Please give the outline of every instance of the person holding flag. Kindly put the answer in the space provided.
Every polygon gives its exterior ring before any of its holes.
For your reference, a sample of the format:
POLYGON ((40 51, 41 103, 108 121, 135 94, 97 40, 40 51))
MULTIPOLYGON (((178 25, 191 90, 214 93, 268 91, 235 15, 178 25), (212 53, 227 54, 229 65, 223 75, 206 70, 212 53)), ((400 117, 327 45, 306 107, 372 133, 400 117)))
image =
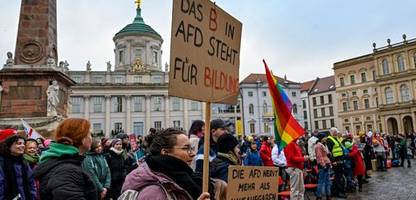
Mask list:
POLYGON ((287 167, 286 172, 289 174, 291 187, 290 196, 290 200, 304 200, 304 192, 303 171, 304 162, 308 160, 308 156, 303 156, 301 149, 296 143, 298 138, 304 134, 304 130, 293 116, 291 112, 292 105, 288 97, 281 86, 277 82, 275 78, 270 71, 265 61, 263 60, 266 72, 266 75, 269 87, 269 91, 271 95, 275 120, 274 129, 276 141, 276 144, 279 144, 281 150, 283 147, 287 162, 287 167))

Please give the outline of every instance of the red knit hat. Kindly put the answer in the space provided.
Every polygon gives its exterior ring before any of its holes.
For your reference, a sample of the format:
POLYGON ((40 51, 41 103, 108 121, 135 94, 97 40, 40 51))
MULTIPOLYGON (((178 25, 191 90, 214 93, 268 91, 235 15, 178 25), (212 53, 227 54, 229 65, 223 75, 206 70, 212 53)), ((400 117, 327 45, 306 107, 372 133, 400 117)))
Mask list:
POLYGON ((0 142, 2 142, 8 138, 9 137, 17 134, 17 131, 13 129, 2 129, 4 130, 0 130, 0 142))

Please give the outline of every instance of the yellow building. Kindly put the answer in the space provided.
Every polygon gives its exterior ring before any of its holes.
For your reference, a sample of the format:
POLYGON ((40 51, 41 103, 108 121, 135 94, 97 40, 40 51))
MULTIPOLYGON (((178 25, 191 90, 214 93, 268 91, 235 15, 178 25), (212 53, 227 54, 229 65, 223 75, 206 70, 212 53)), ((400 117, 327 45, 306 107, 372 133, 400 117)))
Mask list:
POLYGON ((335 63, 334 68, 336 83, 336 94, 338 99, 340 127, 342 131, 348 130, 356 133, 369 130, 378 131, 390 134, 406 133, 407 134, 415 131, 414 125, 416 121, 416 39, 408 40, 403 35, 403 41, 395 44, 390 44, 390 39, 387 46, 379 48, 374 44, 373 53, 335 63))

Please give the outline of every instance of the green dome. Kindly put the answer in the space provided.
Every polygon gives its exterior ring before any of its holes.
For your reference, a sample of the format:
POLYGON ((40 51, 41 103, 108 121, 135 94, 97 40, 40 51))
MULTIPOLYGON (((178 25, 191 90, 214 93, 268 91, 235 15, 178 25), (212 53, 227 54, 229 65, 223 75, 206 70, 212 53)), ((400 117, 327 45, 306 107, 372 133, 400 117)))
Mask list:
POLYGON ((116 39, 122 36, 129 35, 138 35, 136 34, 143 35, 147 35, 162 40, 161 36, 150 26, 144 23, 144 21, 141 15, 141 9, 139 8, 136 9, 137 13, 137 14, 133 22, 134 23, 129 24, 117 33, 115 35, 113 39, 115 40, 116 39))

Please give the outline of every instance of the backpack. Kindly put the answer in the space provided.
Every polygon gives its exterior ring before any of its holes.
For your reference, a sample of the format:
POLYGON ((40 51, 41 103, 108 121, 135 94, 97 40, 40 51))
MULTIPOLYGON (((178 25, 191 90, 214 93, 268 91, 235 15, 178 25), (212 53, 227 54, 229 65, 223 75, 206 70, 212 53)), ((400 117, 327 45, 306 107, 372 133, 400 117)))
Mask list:
MULTIPOLYGON (((146 186, 137 191, 138 190, 133 190, 129 189, 125 191, 119 196, 117 200, 134 200, 138 199, 140 192, 147 187, 147 186, 146 186)), ((164 192, 167 198, 167 200, 174 200, 177 198, 173 198, 161 184, 150 184, 153 185, 158 185, 164 192)), ((149 186, 151 185, 147 185, 149 186)))

